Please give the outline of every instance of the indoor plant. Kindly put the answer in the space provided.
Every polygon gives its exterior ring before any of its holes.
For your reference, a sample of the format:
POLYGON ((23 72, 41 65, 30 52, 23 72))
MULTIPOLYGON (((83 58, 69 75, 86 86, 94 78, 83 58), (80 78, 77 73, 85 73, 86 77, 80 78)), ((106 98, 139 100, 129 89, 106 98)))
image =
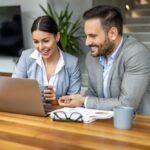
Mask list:
POLYGON ((56 10, 52 8, 52 7, 48 2, 47 5, 47 9, 45 9, 41 4, 40 6, 42 10, 43 10, 45 14, 52 17, 56 22, 59 28, 60 34, 61 32, 61 37, 60 41, 62 45, 64 51, 77 56, 78 55, 82 53, 81 46, 81 41, 84 36, 81 27, 81 21, 82 20, 78 19, 73 22, 72 23, 72 19, 73 11, 70 12, 69 9, 69 3, 65 8, 65 9, 58 14, 56 10))

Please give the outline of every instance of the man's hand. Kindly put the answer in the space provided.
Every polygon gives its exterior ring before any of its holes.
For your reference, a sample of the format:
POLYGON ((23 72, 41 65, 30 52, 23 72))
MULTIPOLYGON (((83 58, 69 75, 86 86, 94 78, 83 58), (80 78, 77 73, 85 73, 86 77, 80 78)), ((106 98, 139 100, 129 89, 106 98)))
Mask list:
POLYGON ((83 106, 85 98, 85 97, 82 96, 78 94, 79 95, 67 95, 60 98, 59 98, 58 102, 60 106, 67 107, 79 107, 83 106))

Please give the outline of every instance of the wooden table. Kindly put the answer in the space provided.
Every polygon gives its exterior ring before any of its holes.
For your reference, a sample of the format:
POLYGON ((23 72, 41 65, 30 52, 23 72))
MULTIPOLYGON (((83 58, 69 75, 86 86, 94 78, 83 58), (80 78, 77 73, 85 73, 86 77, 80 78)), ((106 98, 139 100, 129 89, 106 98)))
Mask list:
POLYGON ((52 150, 73 150, 88 149, 111 150, 129 150, 127 149, 135 150, 150 150, 150 117, 139 116, 138 115, 134 121, 132 129, 128 130, 115 129, 113 126, 112 119, 105 120, 101 120, 88 124, 80 123, 62 122, 54 121, 47 117, 40 117, 21 115, 17 114, 5 113, 0 112, 0 150, 5 150, 9 149, 14 150, 39 150, 43 149, 52 150))

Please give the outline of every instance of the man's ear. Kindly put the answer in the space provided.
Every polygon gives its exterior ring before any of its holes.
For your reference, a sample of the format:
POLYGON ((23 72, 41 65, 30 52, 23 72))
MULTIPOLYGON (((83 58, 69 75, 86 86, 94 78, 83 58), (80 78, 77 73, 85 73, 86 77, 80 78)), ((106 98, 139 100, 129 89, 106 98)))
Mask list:
POLYGON ((115 41, 118 36, 118 31, 116 27, 111 27, 108 33, 108 36, 110 40, 115 41))

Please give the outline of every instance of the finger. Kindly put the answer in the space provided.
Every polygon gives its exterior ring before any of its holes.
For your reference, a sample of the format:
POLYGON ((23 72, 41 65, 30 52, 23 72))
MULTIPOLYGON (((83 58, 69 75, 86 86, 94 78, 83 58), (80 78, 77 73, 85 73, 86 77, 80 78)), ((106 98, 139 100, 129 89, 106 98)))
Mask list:
POLYGON ((58 101, 59 104, 64 103, 65 100, 61 98, 59 98, 58 101))
POLYGON ((47 89, 49 90, 44 90, 44 94, 49 93, 56 93, 52 90, 47 89))
POLYGON ((67 100, 71 100, 71 96, 63 96, 62 99, 67 100))
POLYGON ((63 106, 63 102, 59 101, 58 100, 58 104, 61 106, 63 106))
POLYGON ((59 98, 58 100, 58 104, 64 103, 64 100, 59 98))
POLYGON ((69 107, 69 104, 63 103, 58 102, 60 106, 67 107, 69 107))
POLYGON ((55 93, 44 93, 44 96, 47 97, 51 97, 55 96, 55 93))
POLYGON ((45 97, 45 100, 56 101, 58 99, 55 97, 45 97))
POLYGON ((57 98, 55 94, 51 95, 48 94, 44 96, 46 100, 56 100, 57 98))
POLYGON ((43 95, 45 96, 43 97, 49 98, 56 97, 56 94, 54 93, 47 93, 43 95))
POLYGON ((57 99, 56 97, 50 97, 52 98, 48 97, 46 98, 45 99, 45 100, 54 101, 58 100, 57 99))
POLYGON ((47 85, 47 89, 53 90, 53 86, 49 85, 48 87, 47 85))
POLYGON ((62 97, 61 98, 60 97, 58 101, 62 102, 63 103, 67 100, 62 97))
POLYGON ((69 103, 70 104, 62 103, 61 102, 60 106, 65 107, 75 107, 69 103))
POLYGON ((59 104, 63 104, 67 103, 65 99, 59 98, 58 101, 59 104))
POLYGON ((64 103, 67 104, 71 103, 71 101, 72 100, 68 99, 67 100, 66 99, 64 103))

